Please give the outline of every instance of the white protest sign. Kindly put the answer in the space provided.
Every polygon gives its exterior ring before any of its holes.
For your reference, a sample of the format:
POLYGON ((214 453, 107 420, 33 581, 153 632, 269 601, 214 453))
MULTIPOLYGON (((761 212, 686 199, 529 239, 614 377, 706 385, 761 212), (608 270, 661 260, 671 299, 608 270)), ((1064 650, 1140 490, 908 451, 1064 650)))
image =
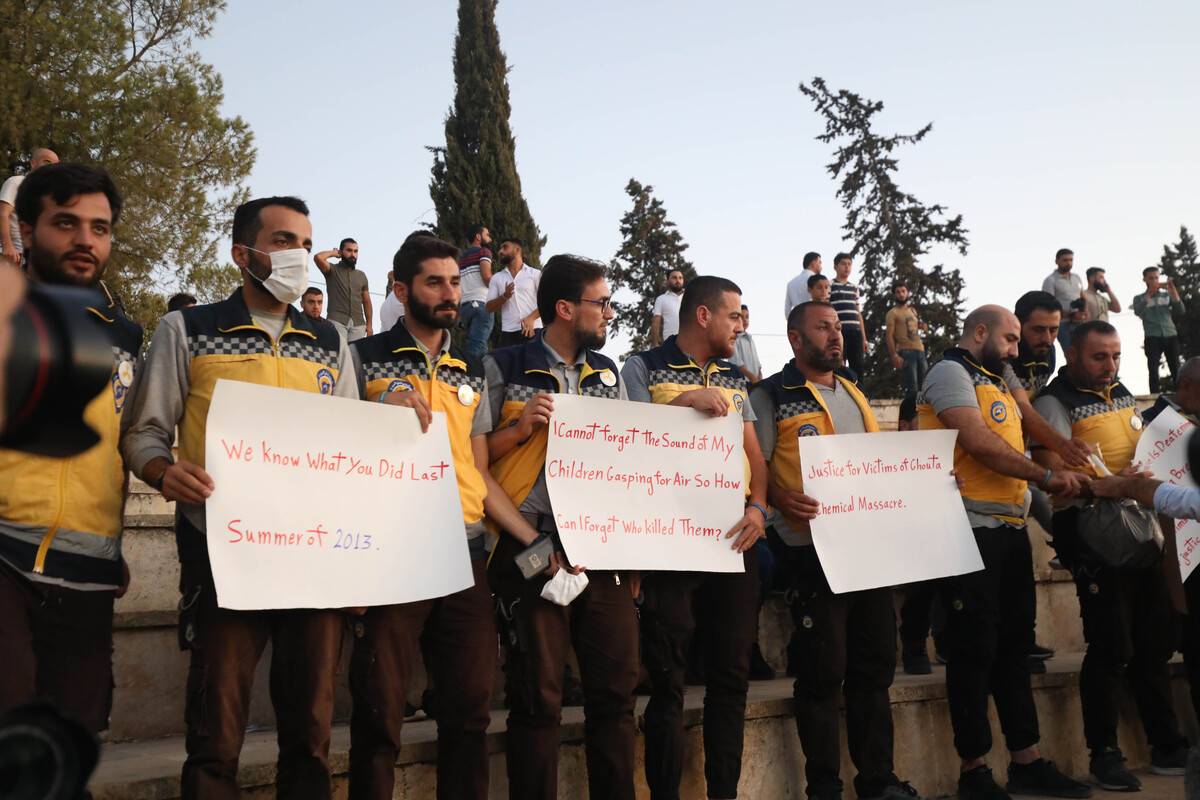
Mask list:
POLYGON ((216 487, 206 506, 208 548, 219 605, 227 609, 334 608, 390 604, 438 597, 464 589, 473 582, 460 501, 444 415, 435 413, 429 431, 422 434, 415 413, 409 409, 221 379, 216 385, 206 424, 206 468, 216 487))
POLYGON ((814 545, 831 589, 839 593, 903 584, 982 570, 983 564, 952 471, 956 430, 936 430, 798 437, 804 493, 821 503, 820 513, 810 524, 814 545))
MULTIPOLYGON (((1172 408, 1167 407, 1150 422, 1142 433, 1135 452, 1135 461, 1141 469, 1150 471, 1156 479, 1178 485, 1192 487, 1196 485, 1188 467, 1187 458, 1187 447, 1188 433, 1196 426, 1172 408)), ((1185 582, 1200 560, 1200 522, 1193 520, 1175 520, 1176 543, 1181 579, 1185 582)))
POLYGON ((729 415, 715 419, 689 408, 555 394, 546 459, 547 485, 560 537, 570 562, 593 569, 691 570, 714 572, 742 572, 743 560, 724 534, 744 515, 745 483, 742 416, 731 407, 729 415))

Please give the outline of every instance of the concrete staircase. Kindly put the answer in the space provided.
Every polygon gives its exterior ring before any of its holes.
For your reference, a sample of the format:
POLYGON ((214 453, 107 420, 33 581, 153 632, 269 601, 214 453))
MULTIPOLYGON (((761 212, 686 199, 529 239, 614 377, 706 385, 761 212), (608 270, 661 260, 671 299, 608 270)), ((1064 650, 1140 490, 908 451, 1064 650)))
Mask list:
MULTIPOLYGON (((133 574, 129 593, 117 603, 114 648, 115 693, 110 730, 92 788, 98 798, 178 798, 187 656, 178 649, 176 626, 178 571, 173 532, 173 507, 147 486, 134 480, 127 508, 125 550, 133 574)), ((1035 523, 1029 532, 1034 546, 1038 604, 1038 642, 1055 648, 1059 655, 1048 663, 1049 673, 1033 679, 1041 721, 1044 751, 1067 772, 1082 777, 1087 768, 1077 690, 1079 660, 1083 642, 1074 587, 1067 572, 1050 570, 1047 563, 1052 553, 1035 523)), ((897 772, 929 797, 953 793, 957 771, 945 698, 944 670, 937 666, 931 676, 898 676, 891 693, 896 727, 897 772)), ((752 798, 803 798, 803 761, 791 716, 791 680, 754 682, 748 711, 741 796, 752 798)), ((267 694, 268 651, 259 667, 240 775, 247 797, 273 797, 275 747, 272 714, 267 694)), ((434 797, 434 723, 419 718, 405 727, 405 744, 397 764, 397 797, 434 797)), ((565 709, 561 737, 560 796, 586 796, 582 708, 565 709)), ((349 699, 345 684, 350 645, 349 635, 344 643, 331 762, 339 797, 346 793, 349 699)), ((781 676, 792 623, 781 598, 772 598, 762 612, 759 643, 781 676)), ((691 743, 683 797, 704 797, 701 734, 701 687, 689 690, 686 719, 691 743)), ((506 797, 504 711, 495 711, 491 731, 492 797, 506 797)), ((1131 705, 1122 723, 1122 746, 1134 767, 1147 765, 1148 755, 1131 705)), ((1198 732, 1180 664, 1175 665, 1176 706, 1190 736, 1198 732)), ((876 403, 884 427, 895 427, 896 402, 876 403)), ((999 774, 1007 764, 1002 746, 991 759, 999 774)), ((853 770, 847 758, 843 774, 848 786, 853 770)), ((409 699, 419 697, 421 686, 416 686, 409 699)), ((649 797, 643 782, 638 797, 649 797)))

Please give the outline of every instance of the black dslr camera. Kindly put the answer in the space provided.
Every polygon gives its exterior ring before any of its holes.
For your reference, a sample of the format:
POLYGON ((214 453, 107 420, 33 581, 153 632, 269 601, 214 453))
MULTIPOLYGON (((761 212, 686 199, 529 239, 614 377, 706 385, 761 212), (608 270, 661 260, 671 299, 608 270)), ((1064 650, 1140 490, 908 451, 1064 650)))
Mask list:
POLYGON ((26 300, 9 321, 12 333, 5 377, 4 423, 0 433, 0 447, 51 457, 70 457, 83 452, 98 443, 99 437, 82 419, 85 408, 111 378, 113 359, 111 338, 86 308, 107 306, 104 297, 92 289, 29 283, 26 300))

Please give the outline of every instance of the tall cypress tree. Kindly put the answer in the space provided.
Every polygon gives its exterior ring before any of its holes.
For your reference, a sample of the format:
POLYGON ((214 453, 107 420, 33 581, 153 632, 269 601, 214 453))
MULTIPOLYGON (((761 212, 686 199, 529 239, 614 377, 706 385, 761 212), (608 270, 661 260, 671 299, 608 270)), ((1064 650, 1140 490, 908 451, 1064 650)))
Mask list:
POLYGON ((666 289, 666 277, 674 269, 682 270, 686 281, 690 281, 696 274, 694 267, 683 255, 688 246, 673 222, 669 220, 663 202, 653 196, 653 187, 631 178, 625 190, 633 201, 633 207, 623 215, 620 225, 623 242, 611 264, 612 291, 624 289, 636 296, 636 300, 615 302, 617 315, 612 324, 614 334, 627 329, 632 335, 631 352, 645 351, 650 345, 650 329, 654 299, 666 289))
POLYGON ((1171 276, 1181 296, 1184 306, 1183 314, 1175 320, 1184 356, 1200 355, 1200 253, 1195 239, 1185 226, 1181 226, 1178 242, 1173 246, 1166 244, 1158 265, 1163 274, 1171 276))
POLYGON ((819 76, 807 84, 800 84, 800 91, 810 99, 825 123, 825 133, 816 137, 820 142, 837 145, 827 170, 839 184, 836 195, 848 213, 843 229, 851 243, 863 296, 863 310, 867 340, 873 345, 864 363, 864 383, 871 392, 897 394, 901 391, 899 375, 890 363, 884 338, 886 313, 893 304, 891 285, 902 278, 909 286, 913 304, 930 328, 924 339, 927 350, 934 355, 957 342, 962 306, 963 280, 958 270, 939 264, 924 268, 917 263, 934 245, 948 246, 965 256, 969 244, 960 214, 950 218, 942 205, 926 205, 898 187, 893 177, 899 166, 892 152, 902 145, 919 144, 932 129, 931 123, 914 133, 886 135, 875 132, 873 117, 883 109, 883 102, 871 101, 847 90, 832 91, 819 76))
POLYGON ((496 237, 509 236, 523 240, 525 261, 536 264, 545 240, 532 217, 522 193, 516 165, 515 141, 509 125, 510 106, 506 58, 500 46, 495 20, 496 0, 460 0, 453 66, 456 86, 454 102, 445 120, 445 147, 428 147, 434 156, 430 191, 437 215, 436 233, 448 241, 462 243, 471 225, 486 224, 496 237))

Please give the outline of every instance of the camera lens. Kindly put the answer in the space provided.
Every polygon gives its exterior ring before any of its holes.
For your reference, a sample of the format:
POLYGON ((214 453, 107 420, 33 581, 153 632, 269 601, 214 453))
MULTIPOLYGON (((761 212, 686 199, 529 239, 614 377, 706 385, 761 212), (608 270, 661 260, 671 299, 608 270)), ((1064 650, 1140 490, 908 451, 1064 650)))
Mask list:
POLYGON ((5 425, 0 434, 0 446, 41 455, 63 457, 79 454, 100 441, 96 433, 83 422, 82 415, 88 403, 105 388, 113 371, 112 341, 89 307, 105 308, 106 304, 99 292, 81 288, 31 284, 24 305, 11 318, 12 339, 6 374, 5 425))

